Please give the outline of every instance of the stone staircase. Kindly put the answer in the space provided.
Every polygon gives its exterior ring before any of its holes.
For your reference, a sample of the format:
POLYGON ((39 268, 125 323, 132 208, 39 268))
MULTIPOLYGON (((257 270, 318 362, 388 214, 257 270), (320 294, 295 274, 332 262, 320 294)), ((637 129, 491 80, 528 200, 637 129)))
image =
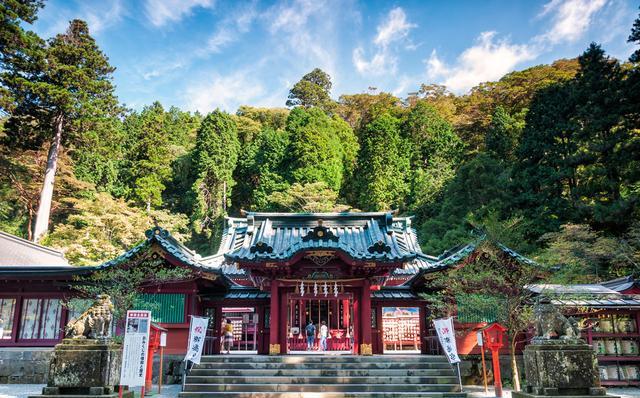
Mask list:
POLYGON ((254 356, 219 355, 203 357, 201 364, 193 367, 186 379, 184 390, 178 397, 202 398, 206 397, 233 398, 395 398, 431 397, 438 398, 466 398, 466 393, 460 392, 457 375, 444 356, 405 355, 363 356, 322 356, 318 355, 254 356))

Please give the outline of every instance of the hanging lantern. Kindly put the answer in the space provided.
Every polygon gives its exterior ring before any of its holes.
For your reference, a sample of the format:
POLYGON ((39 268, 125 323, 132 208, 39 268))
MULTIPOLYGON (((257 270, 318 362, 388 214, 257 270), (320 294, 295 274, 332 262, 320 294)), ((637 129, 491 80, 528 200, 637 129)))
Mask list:
POLYGON ((340 288, 340 292, 343 293, 344 293, 344 284, 341 284, 340 288))
POLYGON ((338 295, 338 289, 337 282, 334 282, 334 296, 337 297, 338 295))
POLYGON ((328 286, 326 280, 324 283, 323 290, 324 296, 327 297, 328 295, 328 286))
POLYGON ((301 281, 300 286, 300 295, 303 296, 304 296, 305 291, 304 288, 304 281, 301 281))
POLYGON ((317 282, 314 282, 314 296, 317 296, 318 292, 318 287, 317 282))
POLYGON ((297 294, 301 293, 300 292, 299 285, 296 284, 294 293, 297 294))

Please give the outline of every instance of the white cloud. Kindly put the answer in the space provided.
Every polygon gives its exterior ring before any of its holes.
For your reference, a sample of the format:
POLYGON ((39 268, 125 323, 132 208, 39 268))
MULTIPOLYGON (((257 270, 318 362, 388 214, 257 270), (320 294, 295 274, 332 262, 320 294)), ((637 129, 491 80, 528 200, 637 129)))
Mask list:
POLYGON ((544 7, 538 18, 548 18, 551 24, 547 32, 534 37, 524 44, 515 44, 506 39, 496 39, 496 32, 483 32, 477 39, 476 44, 464 50, 452 65, 448 65, 440 58, 434 49, 431 54, 425 61, 428 79, 436 79, 454 92, 464 92, 482 82, 495 80, 512 71, 520 64, 534 59, 561 43, 573 43, 582 38, 594 23, 594 17, 610 0, 550 0, 544 7))
POLYGON ((520 63, 536 58, 538 54, 534 48, 527 45, 512 44, 507 39, 495 40, 496 32, 483 32, 479 36, 475 45, 465 50, 458 58, 454 66, 447 66, 438 56, 435 50, 431 53, 430 57, 426 60, 428 77, 432 79, 440 79, 442 83, 455 92, 464 92, 481 82, 498 79, 515 68, 520 63))
POLYGON ((192 9, 197 7, 210 8, 214 6, 214 0, 146 0, 145 5, 145 11, 150 22, 156 27, 160 27, 169 22, 175 22, 179 21, 184 17, 190 14, 192 9))
POLYGON ((225 76, 216 73, 212 73, 209 78, 202 81, 199 80, 186 89, 185 95, 186 109, 193 111, 199 111, 203 113, 207 113, 219 108, 233 113, 240 104, 252 102, 265 94, 265 89, 262 84, 251 77, 253 74, 246 70, 243 71, 237 71, 225 76))
MULTIPOLYGON (((320 68, 331 76, 334 88, 339 86, 340 77, 338 73, 337 62, 338 44, 341 40, 340 31, 338 24, 346 20, 352 11, 350 2, 339 0, 294 0, 292 1, 281 1, 271 7, 262 14, 261 19, 270 34, 269 40, 269 67, 278 67, 278 77, 287 80, 296 81, 305 73, 316 67, 320 68)), ((271 76, 275 72, 270 71, 271 76)))
POLYGON ((268 14, 271 21, 269 29, 271 33, 275 33, 279 31, 294 32, 306 26, 309 18, 316 13, 321 11, 326 5, 324 1, 318 0, 296 0, 290 5, 286 5, 282 3, 274 7, 268 14))
POLYGON ((80 19, 86 21, 89 27, 90 34, 97 35, 119 23, 126 12, 126 8, 123 4, 123 0, 88 0, 83 2, 78 3, 75 9, 63 7, 55 3, 48 3, 40 14, 36 27, 36 31, 42 36, 47 38, 65 32, 69 25, 69 21, 73 19, 80 19))
POLYGON ((540 16, 543 17, 551 14, 552 24, 551 29, 546 33, 536 39, 543 40, 551 44, 555 44, 563 42, 574 42, 581 38, 588 29, 592 22, 594 14, 603 8, 608 0, 552 0, 544 6, 540 16))
POLYGON ((254 1, 248 6, 243 6, 240 12, 234 13, 222 21, 213 35, 209 38, 206 49, 204 52, 205 54, 212 53, 217 53, 230 44, 239 40, 241 35, 249 31, 253 22, 257 18, 256 2, 254 1))
MULTIPOLYGON (((418 26, 407 21, 406 14, 402 8, 396 7, 390 11, 386 18, 377 28, 377 36, 372 40, 376 50, 370 60, 366 58, 364 49, 361 47, 357 47, 353 50, 352 57, 353 63, 356 69, 360 74, 378 76, 386 74, 395 74, 397 70, 397 55, 393 48, 393 44, 407 41, 410 30, 418 26)), ((416 49, 412 42, 408 42, 404 49, 416 49)))
POLYGON ((408 36, 410 29, 415 28, 417 25, 408 22, 404 10, 398 7, 391 10, 387 18, 377 29, 378 34, 374 40, 375 44, 385 47, 391 43, 402 39, 408 36))

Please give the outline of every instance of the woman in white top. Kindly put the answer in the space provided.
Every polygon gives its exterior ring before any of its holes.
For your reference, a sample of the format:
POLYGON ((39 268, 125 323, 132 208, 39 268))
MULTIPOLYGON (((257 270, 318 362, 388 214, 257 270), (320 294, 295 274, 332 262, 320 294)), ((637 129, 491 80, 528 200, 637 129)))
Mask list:
POLYGON ((320 348, 323 352, 327 350, 327 346, 328 328, 324 320, 321 322, 320 333, 320 348))

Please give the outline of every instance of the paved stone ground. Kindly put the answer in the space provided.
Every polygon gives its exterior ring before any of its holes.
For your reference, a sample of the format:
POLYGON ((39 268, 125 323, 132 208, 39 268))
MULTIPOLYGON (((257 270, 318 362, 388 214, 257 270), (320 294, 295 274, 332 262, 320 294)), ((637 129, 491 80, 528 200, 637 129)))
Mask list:
MULTIPOLYGON (((31 384, 27 385, 5 384, 0 384, 0 398, 25 398, 30 395, 41 394, 43 385, 37 385, 31 384)), ((157 395, 157 386, 154 386, 153 390, 154 394, 150 397, 157 398, 173 398, 177 397, 181 387, 180 385, 171 385, 167 386, 163 386, 161 395, 157 395)))
MULTIPOLYGON (((43 385, 10 385, 4 384, 0 386, 0 398, 26 398, 28 395, 39 394, 42 390, 43 385)), ((640 398, 640 388, 612 388, 608 389, 608 394, 619 396, 622 398, 640 398)), ((163 393, 160 395, 157 394, 157 386, 154 386, 152 398, 173 398, 177 397, 181 387, 180 385, 170 385, 168 386, 163 386, 163 393)), ((486 398, 495 397, 493 390, 489 387, 489 393, 485 395, 483 387, 479 386, 465 386, 465 391, 468 392, 470 397, 475 398, 486 398)), ((511 391, 508 389, 504 389, 503 398, 511 398, 511 391)))
MULTIPOLYGON (((622 398, 640 398, 640 388, 630 387, 626 388, 608 388, 607 391, 609 395, 618 396, 622 398)), ((465 386, 465 392, 469 392, 469 397, 476 398, 496 398, 493 390, 489 385, 489 393, 485 395, 483 386, 465 386)), ((511 390, 506 388, 503 391, 503 398, 511 398, 511 390)), ((2 397, 0 394, 0 398, 2 397)))

